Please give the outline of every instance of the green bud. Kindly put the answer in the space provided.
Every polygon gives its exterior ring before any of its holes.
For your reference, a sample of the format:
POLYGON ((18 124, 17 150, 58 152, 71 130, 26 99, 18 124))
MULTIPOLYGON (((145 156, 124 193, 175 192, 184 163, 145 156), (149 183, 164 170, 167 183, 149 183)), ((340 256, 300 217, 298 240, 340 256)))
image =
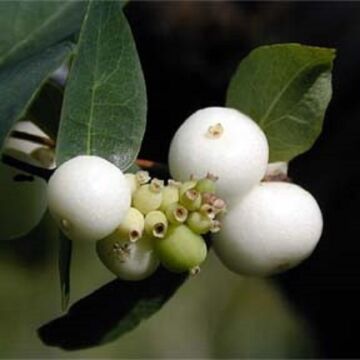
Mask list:
POLYGON ((160 211, 156 210, 148 213, 145 217, 145 230, 146 234, 152 237, 159 238, 163 238, 166 234, 168 226, 168 221, 164 213, 160 211))
POLYGON ((126 180, 131 191, 132 196, 137 189, 138 189, 139 185, 137 178, 135 174, 127 173, 125 175, 126 180))
POLYGON ((169 222, 173 224, 178 225, 185 222, 188 216, 188 210, 183 206, 177 203, 173 203, 169 205, 168 205, 165 211, 166 216, 169 222))
POLYGON ((199 209, 201 205, 202 201, 201 194, 197 191, 194 189, 189 189, 180 196, 180 203, 190 211, 194 211, 199 209))
POLYGON ((124 220, 117 229, 116 231, 121 238, 129 240, 133 242, 137 240, 142 237, 144 228, 144 216, 140 211, 135 208, 131 207, 128 212, 124 220))
POLYGON ((153 182, 150 184, 146 184, 139 187, 135 192, 133 196, 133 200, 132 201, 133 207, 137 208, 140 212, 146 215, 148 213, 159 208, 162 202, 162 194, 161 189, 159 190, 158 184, 154 184, 153 182))
POLYGON ((177 183, 173 181, 169 181, 167 186, 163 188, 162 193, 162 202, 160 208, 163 212, 170 204, 174 203, 177 203, 179 200, 179 191, 180 183, 177 183))
POLYGON ((118 277, 124 280, 133 280, 131 281, 141 280, 153 274, 159 265, 159 261, 154 250, 152 239, 146 236, 144 236, 135 243, 133 243, 121 238, 117 232, 97 242, 96 247, 97 253, 100 259, 107 268, 118 277))
POLYGON ((209 232, 213 222, 208 216, 203 214, 199 212, 191 212, 187 220, 187 224, 190 229, 195 233, 200 235, 205 234, 209 232))
POLYGON ((185 225, 181 225, 177 226, 171 225, 168 230, 166 237, 158 240, 154 243, 156 252, 162 264, 169 270, 175 272, 181 272, 190 271, 200 265, 205 260, 207 253, 207 248, 203 238, 199 235, 193 232, 185 225))
POLYGON ((198 192, 202 193, 206 192, 211 193, 215 193, 216 189, 216 187, 215 183, 217 179, 218 178, 210 174, 209 173, 206 177, 199 180, 198 180, 197 184, 195 188, 198 192))

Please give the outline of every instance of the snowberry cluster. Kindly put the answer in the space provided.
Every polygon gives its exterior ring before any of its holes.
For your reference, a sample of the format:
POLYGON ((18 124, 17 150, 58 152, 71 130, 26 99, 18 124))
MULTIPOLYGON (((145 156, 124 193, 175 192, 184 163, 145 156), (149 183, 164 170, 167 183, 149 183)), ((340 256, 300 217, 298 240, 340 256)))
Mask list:
POLYGON ((55 172, 48 183, 48 200, 49 210, 62 230, 71 240, 96 241, 97 253, 106 267, 120 278, 128 280, 140 280, 152 274, 160 263, 170 271, 179 272, 189 271, 196 273, 207 254, 207 247, 203 238, 203 234, 212 233, 214 250, 225 266, 237 273, 249 275, 267 275, 283 271, 294 266, 310 255, 319 240, 322 230, 322 215, 316 200, 306 191, 297 185, 282 181, 286 178, 287 163, 268 164, 269 151, 266 136, 257 124, 245 115, 234 109, 214 107, 198 111, 187 119, 177 131, 172 141, 169 154, 169 165, 171 174, 175 180, 168 180, 166 187, 163 181, 149 176, 145 171, 124 175, 117 167, 106 160, 95 156, 79 156, 64 163, 55 172))
POLYGON ((225 202, 215 194, 215 177, 209 174, 200 179, 193 178, 184 182, 168 180, 166 187, 164 181, 150 177, 146 171, 123 175, 119 169, 104 159, 94 156, 79 156, 62 164, 50 179, 48 187, 48 198, 50 211, 64 233, 72 240, 95 241, 98 255, 107 268, 123 280, 140 280, 152 274, 160 263, 169 270, 175 272, 197 272, 201 263, 205 260, 207 253, 206 243, 203 238, 203 234, 219 232, 221 225, 218 217, 225 211, 225 202))
POLYGON ((219 177, 218 192, 230 206, 223 220, 222 230, 213 237, 214 250, 225 266, 237 273, 249 275, 268 275, 283 271, 296 265, 311 254, 321 235, 323 222, 321 212, 315 199, 308 192, 297 185, 282 181, 287 170, 286 163, 267 164, 269 151, 266 136, 257 124, 247 116, 234 109, 215 107, 199 110, 187 119, 177 131, 172 141, 169 156, 170 174, 176 179, 182 180, 191 175, 202 176, 209 171, 219 177))

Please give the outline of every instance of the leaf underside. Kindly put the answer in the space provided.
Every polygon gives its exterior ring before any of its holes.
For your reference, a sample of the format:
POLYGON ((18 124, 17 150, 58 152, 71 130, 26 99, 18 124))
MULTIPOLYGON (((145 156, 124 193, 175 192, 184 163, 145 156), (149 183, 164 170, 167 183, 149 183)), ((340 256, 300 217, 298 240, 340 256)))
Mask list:
POLYGON ((160 267, 154 275, 144 280, 135 282, 128 281, 114 280, 78 302, 72 306, 67 314, 41 327, 38 331, 40 337, 45 344, 62 348, 68 350, 76 350, 106 344, 138 326, 141 321, 149 317, 160 309, 186 279, 187 275, 172 273, 160 267))

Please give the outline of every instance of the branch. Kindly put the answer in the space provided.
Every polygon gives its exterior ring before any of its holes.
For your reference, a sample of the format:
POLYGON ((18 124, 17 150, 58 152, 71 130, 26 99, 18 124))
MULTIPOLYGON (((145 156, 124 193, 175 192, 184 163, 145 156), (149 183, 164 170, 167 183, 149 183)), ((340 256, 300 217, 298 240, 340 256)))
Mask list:
POLYGON ((45 137, 32 134, 20 131, 15 130, 11 132, 11 137, 24 140, 30 141, 39 144, 47 146, 51 148, 52 148, 56 147, 54 141, 50 139, 45 137))
MULTIPOLYGON (((47 181, 48 181, 51 176, 56 169, 48 169, 36 166, 23 161, 19 160, 8 155, 3 154, 1 160, 5 164, 12 167, 38 177, 42 178, 47 181)), ((163 176, 168 173, 168 167, 164 164, 148 160, 138 159, 136 161, 137 165, 144 169, 145 169, 163 176)))
POLYGON ((55 170, 51 170, 32 165, 26 162, 19 160, 7 155, 2 155, 1 159, 4 164, 8 165, 17 169, 33 175, 42 178, 47 181, 50 177, 54 171, 55 170))

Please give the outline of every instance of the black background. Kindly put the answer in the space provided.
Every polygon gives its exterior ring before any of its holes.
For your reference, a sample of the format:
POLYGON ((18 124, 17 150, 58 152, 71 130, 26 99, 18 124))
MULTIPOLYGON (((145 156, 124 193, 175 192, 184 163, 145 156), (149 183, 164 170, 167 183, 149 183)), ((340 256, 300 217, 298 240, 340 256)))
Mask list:
POLYGON ((359 217, 360 79, 360 3, 343 2, 132 2, 125 9, 134 33, 146 78, 149 105, 148 124, 141 157, 166 162, 169 143, 174 132, 184 119, 197 109, 213 105, 224 105, 227 85, 239 61, 252 49, 259 45, 284 42, 299 42, 305 44, 337 48, 337 55, 333 79, 334 95, 326 116, 323 133, 311 150, 291 163, 290 174, 294 181, 312 192, 319 202, 324 214, 325 227, 322 239, 313 256, 301 266, 277 278, 294 304, 313 324, 320 344, 319 357, 359 357, 360 267, 359 234, 360 224, 359 217))

